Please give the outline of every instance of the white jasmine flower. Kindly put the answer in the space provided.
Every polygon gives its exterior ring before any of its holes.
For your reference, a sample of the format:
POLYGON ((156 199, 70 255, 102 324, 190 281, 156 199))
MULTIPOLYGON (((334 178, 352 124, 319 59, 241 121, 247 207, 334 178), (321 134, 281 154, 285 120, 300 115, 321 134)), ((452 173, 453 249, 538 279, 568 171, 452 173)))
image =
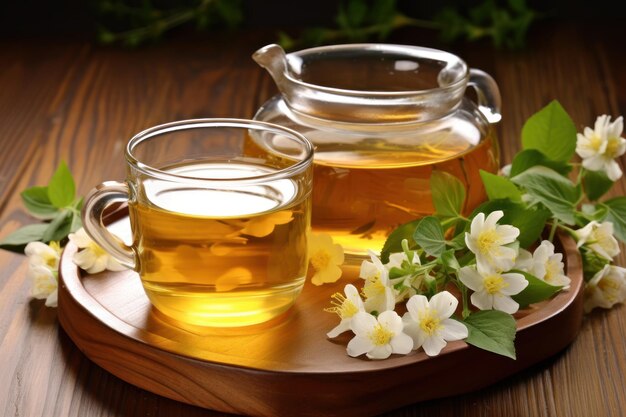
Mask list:
POLYGON ((613 224, 609 222, 598 223, 597 221, 590 221, 587 225, 580 229, 576 230, 577 240, 578 238, 577 246, 580 247, 584 245, 602 257, 608 260, 611 260, 620 253, 619 245, 613 234, 613 224))
POLYGON ((460 269, 459 274, 459 278, 464 285, 474 291, 470 298, 473 305, 482 310, 489 310, 493 309, 502 311, 511 314, 515 313, 519 308, 519 304, 512 299, 511 296, 519 293, 529 284, 522 274, 516 273, 505 273, 489 271, 483 271, 479 266, 478 268, 467 266, 460 269))
POLYGON ((33 266, 44 266, 53 271, 57 271, 61 252, 61 248, 58 242, 51 241, 49 245, 36 241, 27 244, 24 251, 29 260, 29 264, 33 266))
POLYGON ((310 263, 315 271, 310 281, 315 285, 321 285, 325 283, 330 283, 335 282, 342 276, 342 270, 340 267, 344 261, 344 252, 342 246, 333 242, 332 237, 327 234, 308 234, 308 254, 310 263))
POLYGON ((412 338, 414 350, 422 347, 428 356, 437 356, 448 342, 464 339, 468 336, 468 330, 464 324, 450 318, 456 309, 459 301, 449 292, 444 291, 434 295, 429 301, 424 295, 413 295, 406 304, 408 312, 402 317, 405 324, 405 332, 412 338))
POLYGON ((120 271, 126 269, 116 260, 90 238, 82 227, 77 232, 68 234, 69 240, 82 250, 74 254, 73 258, 73 262, 81 268, 90 274, 100 273, 106 269, 113 271, 120 271))
POLYGON ((604 171, 612 181, 616 181, 623 175, 619 165, 615 159, 624 154, 626 150, 626 139, 621 137, 623 129, 623 120, 621 116, 611 123, 609 115, 601 115, 596 120, 593 131, 590 127, 585 127, 584 134, 577 133, 576 153, 582 158, 582 163, 583 167, 591 171, 604 171))
POLYGON ((613 307, 615 304, 624 302, 626 299, 626 269, 618 266, 607 264, 602 270, 595 274, 593 278, 587 283, 585 290, 584 310, 588 313, 596 307, 609 308, 613 307))
POLYGON ((407 354, 413 349, 413 339, 403 332, 403 322, 399 315, 394 311, 384 311, 377 318, 370 314, 365 312, 359 312, 352 318, 351 325, 351 329, 356 336, 348 343, 347 350, 348 355, 355 357, 359 356, 365 353, 368 358, 373 359, 387 359, 392 353, 401 354, 407 354))
POLYGON ((37 299, 46 299, 45 305, 49 307, 57 307, 58 293, 57 272, 52 270, 45 266, 41 265, 29 265, 27 275, 33 284, 31 292, 32 296, 37 299))
POLYGON ((548 284, 556 286, 569 287, 571 280, 564 274, 564 263, 562 262, 563 256, 561 253, 555 253, 553 244, 547 240, 543 240, 534 252, 532 265, 528 272, 538 278, 548 283, 548 284))
POLYGON ((327 334, 328 338, 333 338, 346 331, 350 330, 350 326, 353 318, 357 313, 365 311, 365 307, 356 287, 351 284, 347 284, 344 289, 345 296, 340 293, 336 293, 332 296, 333 300, 331 303, 335 306, 325 309, 325 311, 338 314, 341 320, 339 324, 329 332, 327 334))
POLYGON ((518 250, 504 246, 514 242, 519 235, 519 229, 510 225, 498 225, 497 221, 503 217, 504 213, 499 210, 491 213, 485 218, 484 213, 480 213, 474 217, 471 224, 470 233, 466 233, 465 237, 465 241, 468 247, 476 256, 476 261, 481 270, 496 270, 503 271, 510 270, 514 265, 518 250))
POLYGON ((388 310, 393 310, 395 306, 395 294, 388 277, 388 271, 374 252, 369 251, 371 261, 364 261, 362 262, 359 276, 365 280, 362 292, 365 298, 365 309, 369 312, 376 312, 381 313, 388 310))

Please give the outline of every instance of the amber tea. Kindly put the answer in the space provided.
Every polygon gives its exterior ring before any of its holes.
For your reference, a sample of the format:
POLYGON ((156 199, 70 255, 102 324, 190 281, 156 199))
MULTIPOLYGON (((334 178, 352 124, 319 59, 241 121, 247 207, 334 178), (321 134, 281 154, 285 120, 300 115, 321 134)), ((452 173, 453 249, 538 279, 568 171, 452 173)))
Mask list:
POLYGON ((311 206, 311 188, 313 147, 305 137, 291 130, 273 124, 239 119, 198 119, 170 123, 148 129, 134 136, 126 148, 127 175, 126 182, 107 181, 94 188, 85 201, 82 224, 91 237, 122 264, 137 271, 146 294, 155 310, 172 319, 172 323, 214 327, 241 327, 267 322, 289 309, 295 302, 302 289, 307 271, 307 234, 310 230, 311 206), (133 243, 129 246, 116 239, 103 224, 103 214, 112 203, 128 201, 133 243), (254 155, 246 151, 252 141, 258 148, 254 155))
MULTIPOLYGON (((246 325, 265 321, 288 309, 299 292, 306 274, 306 268, 302 261, 306 254, 306 230, 310 208, 305 194, 295 199, 298 194, 295 182, 285 179, 268 186, 249 186, 236 190, 229 189, 188 187, 184 188, 157 180, 144 180, 138 201, 130 204, 130 212, 139 259, 139 270, 146 293, 156 308, 169 316, 188 323, 216 326, 246 325)), ((164 170, 169 173, 180 175, 211 178, 258 175, 269 172, 268 168, 239 162, 235 163, 191 163, 164 170)))
POLYGON ((498 167, 497 151, 489 137, 475 147, 468 144, 461 138, 448 137, 445 142, 400 149, 388 143, 374 147, 364 144, 361 148, 353 143, 350 152, 341 152, 342 147, 339 142, 334 150, 330 144, 316 149, 314 166, 313 203, 312 227, 314 231, 331 234, 336 242, 342 245, 347 254, 363 256, 368 249, 380 251, 389 234, 400 225, 420 217, 432 214, 434 210, 431 196, 430 177, 433 170, 448 172, 462 181, 466 188, 467 199, 464 212, 469 212, 486 198, 478 170, 482 169, 494 173, 498 167))

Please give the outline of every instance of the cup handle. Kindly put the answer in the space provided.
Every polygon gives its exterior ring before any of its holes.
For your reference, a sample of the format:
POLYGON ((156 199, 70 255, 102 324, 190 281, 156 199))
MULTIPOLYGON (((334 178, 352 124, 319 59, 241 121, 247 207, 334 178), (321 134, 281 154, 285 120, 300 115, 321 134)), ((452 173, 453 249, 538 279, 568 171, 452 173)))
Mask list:
POLYGON ((129 190, 127 184, 114 181, 109 181, 96 186, 89 194, 86 198, 82 211, 82 218, 83 226, 88 235, 99 245, 125 267, 135 270, 136 262, 135 251, 130 247, 122 242, 118 237, 109 232, 102 220, 103 213, 107 207, 116 202, 127 202, 129 198, 129 190))
POLYGON ((479 110, 483 113, 489 123, 498 123, 501 119, 501 98, 498 86, 494 79, 484 71, 473 68, 469 70, 469 80, 468 85, 474 88, 476 92, 479 110))

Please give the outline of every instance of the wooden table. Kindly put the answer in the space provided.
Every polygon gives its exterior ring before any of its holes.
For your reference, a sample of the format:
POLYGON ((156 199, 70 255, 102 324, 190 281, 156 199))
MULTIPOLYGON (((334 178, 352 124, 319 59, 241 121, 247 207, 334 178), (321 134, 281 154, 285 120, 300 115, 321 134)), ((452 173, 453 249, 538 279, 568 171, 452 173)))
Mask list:
MULTIPOLYGON (((67 161, 78 183, 78 192, 83 195, 99 181, 124 177, 123 151, 126 141, 135 133, 147 127, 173 120, 202 117, 249 117, 276 91, 268 75, 249 58, 254 49, 274 41, 273 32, 264 31, 202 37, 180 37, 138 50, 95 46, 85 40, 63 39, 0 40, 0 238, 32 220, 22 207, 19 192, 28 186, 45 184, 61 159, 67 161)), ((29 297, 31 283, 26 278, 26 257, 0 250, 0 416, 215 416, 221 414, 169 400, 132 386, 96 366, 79 351, 57 323, 56 311, 29 297)), ((500 131, 503 164, 509 162, 519 145, 521 127, 526 118, 556 97, 574 119, 579 131, 601 114, 626 115, 626 54, 622 53, 626 29, 607 26, 546 25, 533 31, 526 49, 515 52, 496 51, 486 44, 443 45, 406 30, 389 41, 445 48, 465 58, 469 65, 490 72, 498 82, 503 96, 503 119, 500 131)), ((609 311, 596 311, 585 319, 580 335, 566 351, 502 383, 476 393, 409 406, 386 414, 394 416, 622 416, 626 411, 626 307, 621 306, 609 311)), ((621 180, 611 192, 615 195, 625 195, 626 180, 621 180)), ((618 263, 626 266, 626 258, 622 253, 618 263)))

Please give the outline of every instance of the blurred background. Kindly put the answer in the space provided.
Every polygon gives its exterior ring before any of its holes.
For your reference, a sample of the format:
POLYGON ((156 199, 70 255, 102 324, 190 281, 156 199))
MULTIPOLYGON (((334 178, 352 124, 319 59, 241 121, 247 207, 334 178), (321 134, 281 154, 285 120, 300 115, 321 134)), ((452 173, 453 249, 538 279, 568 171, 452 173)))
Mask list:
POLYGON ((242 31, 253 28, 274 29, 277 41, 288 49, 331 43, 387 39, 390 35, 408 28, 420 28, 445 43, 482 41, 492 43, 496 48, 513 49, 523 48, 527 35, 537 25, 547 25, 556 20, 570 20, 580 24, 583 30, 587 21, 609 25, 625 17, 624 12, 616 10, 608 0, 587 1, 493 0, 450 1, 386 0, 299 1, 269 0, 66 0, 53 1, 33 0, 4 0, 0 6, 0 36, 7 38, 30 36, 69 36, 104 44, 115 44, 136 47, 160 42, 168 38, 180 36, 209 37, 216 31, 242 31))

